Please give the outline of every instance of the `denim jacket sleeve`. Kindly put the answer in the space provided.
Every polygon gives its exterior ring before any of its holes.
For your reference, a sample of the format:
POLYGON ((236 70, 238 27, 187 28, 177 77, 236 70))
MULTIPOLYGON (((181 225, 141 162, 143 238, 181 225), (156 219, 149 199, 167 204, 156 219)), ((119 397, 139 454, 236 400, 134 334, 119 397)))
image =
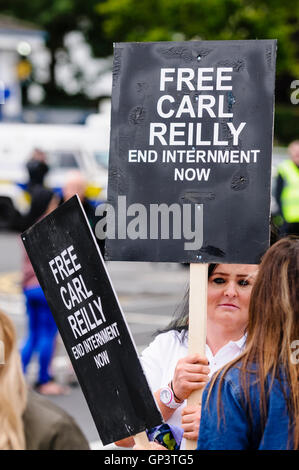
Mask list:
POLYGON ((210 386, 206 387, 203 395, 201 420, 198 444, 198 450, 233 450, 248 449, 250 446, 249 428, 246 411, 242 405, 239 387, 232 381, 229 378, 225 377, 221 385, 220 408, 220 415, 218 419, 218 404, 219 378, 212 388, 208 403, 207 397, 210 386))

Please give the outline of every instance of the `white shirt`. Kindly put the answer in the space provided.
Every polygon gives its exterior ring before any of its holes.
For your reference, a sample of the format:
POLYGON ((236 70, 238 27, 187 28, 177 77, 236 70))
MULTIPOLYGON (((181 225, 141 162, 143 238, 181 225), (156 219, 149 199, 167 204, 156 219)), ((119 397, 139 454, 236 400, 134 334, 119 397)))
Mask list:
MULTIPOLYGON (((175 370, 178 360, 184 357, 188 354, 188 332, 184 336, 183 332, 179 332, 172 330, 165 333, 159 334, 154 340, 143 352, 140 358, 141 363, 148 381, 150 387, 153 393, 162 387, 167 386, 173 378, 175 370)), ((209 366, 210 370, 210 377, 220 368, 235 358, 241 353, 245 346, 246 336, 243 336, 239 341, 230 341, 225 345, 213 356, 210 348, 206 344, 206 356, 210 362, 209 366)), ((166 423, 181 427, 181 409, 187 405, 185 400, 180 407, 176 409, 172 415, 166 423)), ((182 442, 181 449, 184 449, 184 442, 182 442)))

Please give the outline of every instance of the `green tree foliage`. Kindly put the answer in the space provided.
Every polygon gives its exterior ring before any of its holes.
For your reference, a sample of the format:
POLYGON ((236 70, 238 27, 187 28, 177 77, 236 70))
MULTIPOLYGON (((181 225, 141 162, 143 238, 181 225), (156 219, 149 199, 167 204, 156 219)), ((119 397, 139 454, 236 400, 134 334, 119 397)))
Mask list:
POLYGON ((103 26, 105 34, 114 41, 142 41, 185 40, 199 39, 206 40, 259 39, 278 39, 278 50, 277 73, 299 76, 299 43, 298 39, 299 29, 299 1, 285 2, 278 0, 106 0, 98 3, 96 10, 103 19, 103 26))
POLYGON ((0 12, 24 20, 32 22, 48 33, 47 44, 52 54, 51 81, 47 88, 48 95, 55 94, 54 72, 56 51, 63 47, 63 38, 66 33, 73 30, 81 31, 92 48, 96 57, 103 57, 113 53, 112 43, 120 41, 174 41, 198 39, 207 40, 258 39, 278 39, 277 71, 276 78, 276 102, 290 104, 290 83, 299 76, 299 0, 290 2, 279 0, 30 0, 0 0, 0 12), (52 87, 53 93, 48 94, 52 87))
POLYGON ((101 24, 102 20, 96 13, 96 9, 99 0, 34 0, 30 1, 26 0, 0 0, 0 13, 24 20, 30 21, 48 33, 48 43, 50 47, 62 46, 62 41, 65 34, 69 31, 76 30, 82 31, 91 42, 98 56, 107 56, 111 51, 111 40, 108 41, 103 37, 101 24))
POLYGON ((292 80, 299 78, 299 0, 288 2, 280 0, 104 0, 99 2, 96 8, 97 13, 102 17, 104 34, 114 42, 129 41, 199 40, 272 39, 278 39, 276 83, 276 107, 275 130, 276 141, 285 144, 298 137, 299 120, 298 107, 290 104, 291 84, 292 80))
POLYGON ((17 19, 30 22, 46 32, 46 44, 51 54, 50 75, 50 82, 45 86, 49 102, 60 93, 62 96, 62 100, 66 98, 62 90, 58 90, 55 83, 55 74, 56 54, 58 50, 63 48, 63 41, 66 33, 74 30, 83 32, 86 39, 91 45, 95 55, 99 57, 104 57, 112 53, 112 47, 111 40, 103 37, 101 24, 103 19, 96 12, 97 0, 0 0, 0 10, 1 14, 17 18, 17 19))

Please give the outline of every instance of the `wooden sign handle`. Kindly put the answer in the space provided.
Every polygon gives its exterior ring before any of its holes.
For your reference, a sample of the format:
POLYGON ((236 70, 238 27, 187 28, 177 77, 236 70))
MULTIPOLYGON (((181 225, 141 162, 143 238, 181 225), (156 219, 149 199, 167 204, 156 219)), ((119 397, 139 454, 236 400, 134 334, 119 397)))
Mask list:
POLYGON ((135 444, 144 448, 144 450, 149 450, 150 448, 150 442, 145 431, 142 432, 137 434, 133 436, 135 443, 135 444))
MULTIPOLYGON (((205 356, 206 336, 207 301, 208 275, 208 264, 200 264, 190 263, 190 279, 189 302, 189 325, 188 348, 188 353, 191 354, 198 353, 205 356)), ((188 406, 200 405, 201 403, 203 389, 192 392, 187 401, 188 406)), ((196 449, 197 441, 190 440, 186 440, 186 450, 192 450, 196 449)))

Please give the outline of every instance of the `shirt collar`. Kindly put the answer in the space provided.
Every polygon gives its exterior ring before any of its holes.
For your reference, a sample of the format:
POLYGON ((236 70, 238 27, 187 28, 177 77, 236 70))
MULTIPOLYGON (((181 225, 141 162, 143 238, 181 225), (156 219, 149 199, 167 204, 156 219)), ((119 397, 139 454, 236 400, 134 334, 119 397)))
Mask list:
POLYGON ((238 349, 239 353, 241 353, 244 349, 247 337, 247 333, 240 338, 240 339, 236 341, 232 341, 232 340, 225 344, 221 349, 217 351, 217 353, 213 356, 212 352, 209 346, 206 343, 206 350, 208 354, 212 357, 218 357, 221 356, 226 353, 229 348, 230 350, 232 346, 238 349))
POLYGON ((242 351, 244 349, 247 337, 247 333, 243 335, 239 340, 235 341, 230 341, 231 343, 236 344, 237 347, 242 351))
MULTIPOLYGON (((228 344, 236 345, 240 351, 241 353, 245 346, 245 345, 247 337, 247 333, 245 333, 239 340, 235 341, 230 341, 223 346, 223 347, 227 345, 228 344)), ((211 351, 208 345, 206 343, 206 349, 208 349, 211 353, 211 351)), ((187 332, 185 339, 188 340, 188 333, 190 332, 187 332)))

